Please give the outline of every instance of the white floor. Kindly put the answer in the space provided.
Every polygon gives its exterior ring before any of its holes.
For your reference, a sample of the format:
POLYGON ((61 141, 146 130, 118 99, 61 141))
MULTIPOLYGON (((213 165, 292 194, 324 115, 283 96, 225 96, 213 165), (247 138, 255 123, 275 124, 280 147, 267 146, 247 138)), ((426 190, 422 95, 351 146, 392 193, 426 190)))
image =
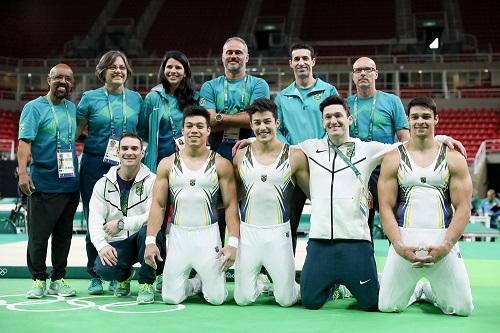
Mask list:
MULTIPOLYGON (((0 267, 9 266, 26 266, 26 257, 27 241, 19 241, 5 244, 0 244, 0 267)), ((73 235, 72 243, 68 259, 68 266, 85 267, 87 260, 85 246, 85 235, 73 235)), ((299 239, 297 246, 296 256, 295 261, 296 265, 296 269, 300 270, 303 265, 306 253, 306 246, 307 240, 299 239)), ((47 265, 51 267, 50 258, 50 239, 49 242, 49 247, 47 257, 47 265)))

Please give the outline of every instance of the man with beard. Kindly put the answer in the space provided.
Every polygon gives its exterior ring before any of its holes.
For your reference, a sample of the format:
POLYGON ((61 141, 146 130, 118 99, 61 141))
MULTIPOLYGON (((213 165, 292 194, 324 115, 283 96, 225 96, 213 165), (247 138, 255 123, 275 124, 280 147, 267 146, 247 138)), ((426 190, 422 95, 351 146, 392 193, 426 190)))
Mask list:
MULTIPOLYGON (((289 56, 289 64, 294 73, 295 81, 279 93, 274 101, 278 107, 278 114, 280 121, 280 125, 277 133, 280 140, 290 145, 295 145, 308 139, 321 138, 325 136, 325 131, 322 125, 321 114, 319 110, 319 105, 326 97, 339 94, 333 85, 313 76, 313 69, 316 60, 314 48, 307 44, 296 43, 290 47, 289 56)), ((296 186, 293 193, 291 203, 290 220, 293 249, 295 253, 297 239, 297 230, 304 205, 306 200, 306 196, 300 188, 296 186)))
MULTIPOLYGON (((243 110, 254 101, 260 98, 270 98, 269 85, 262 79, 246 74, 246 65, 249 59, 248 49, 244 40, 238 36, 227 39, 223 47, 222 60, 224 67, 224 75, 204 83, 200 91, 200 105, 208 110, 210 114, 210 126, 211 130, 209 141, 211 149, 232 162, 232 148, 237 141, 252 136, 249 115, 243 110)), ((224 243, 225 225, 224 214, 222 210, 219 214, 219 224, 222 240, 224 243)))
POLYGON ((22 111, 19 126, 19 146, 18 150, 19 184, 21 191, 28 196, 28 238, 27 263, 34 282, 33 287, 27 292, 27 298, 41 298, 46 294, 65 296, 73 296, 77 293, 64 279, 66 271, 67 259, 71 243, 74 215, 79 202, 78 179, 78 167, 75 146, 76 120, 76 107, 68 98, 74 83, 74 77, 71 68, 64 64, 58 64, 51 69, 48 77, 49 91, 46 96, 42 96, 26 104, 22 111), (49 236, 52 236, 51 253, 52 263, 51 282, 47 290, 45 280, 49 277, 45 264, 49 236), (31 154, 30 175, 27 171, 28 161, 31 154), (58 160, 64 161, 59 167, 58 160))

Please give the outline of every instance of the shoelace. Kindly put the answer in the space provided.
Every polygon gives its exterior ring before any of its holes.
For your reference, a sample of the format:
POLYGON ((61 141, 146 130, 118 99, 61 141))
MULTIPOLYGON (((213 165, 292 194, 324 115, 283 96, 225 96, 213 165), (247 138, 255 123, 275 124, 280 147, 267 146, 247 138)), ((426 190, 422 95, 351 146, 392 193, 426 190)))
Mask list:
POLYGON ((43 288, 44 286, 44 281, 40 280, 35 280, 34 283, 33 287, 36 288, 43 288))
POLYGON ((152 292, 152 285, 150 284, 144 283, 146 284, 140 284, 139 286, 139 290, 141 291, 148 292, 152 292))
POLYGON ((102 285, 102 282, 100 280, 96 279, 92 279, 91 284, 92 287, 95 287, 99 285, 102 285))
POLYGON ((61 286, 65 287, 69 287, 69 284, 66 282, 64 278, 62 278, 58 281, 60 281, 61 286))

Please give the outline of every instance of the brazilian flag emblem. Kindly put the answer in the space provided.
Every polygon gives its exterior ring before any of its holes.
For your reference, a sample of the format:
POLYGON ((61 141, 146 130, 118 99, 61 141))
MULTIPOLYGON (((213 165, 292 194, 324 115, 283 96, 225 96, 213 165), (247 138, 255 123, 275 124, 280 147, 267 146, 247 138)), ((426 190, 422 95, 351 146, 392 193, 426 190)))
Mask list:
POLYGON ((144 185, 142 182, 141 185, 136 188, 135 192, 137 196, 142 196, 142 195, 144 191, 144 185))

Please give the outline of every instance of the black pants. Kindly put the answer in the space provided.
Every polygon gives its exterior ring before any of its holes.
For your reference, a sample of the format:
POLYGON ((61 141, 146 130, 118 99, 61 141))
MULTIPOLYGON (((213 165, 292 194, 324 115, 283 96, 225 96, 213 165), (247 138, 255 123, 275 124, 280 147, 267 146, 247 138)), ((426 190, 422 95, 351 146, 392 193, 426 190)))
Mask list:
POLYGON ((307 197, 300 188, 299 186, 295 186, 292 196, 292 201, 290 204, 290 222, 292 239, 293 251, 295 255, 297 241, 297 236, 298 238, 297 232, 301 217, 302 213, 307 197))
POLYGON ((46 280, 49 276, 46 270, 46 260, 48 244, 48 239, 52 234, 51 249, 51 260, 53 268, 50 276, 52 281, 54 281, 65 277, 68 256, 72 239, 73 221, 76 210, 79 203, 79 192, 67 193, 44 193, 36 192, 31 195, 28 200, 28 238, 27 261, 28 269, 32 275, 33 279, 46 280))
POLYGON ((380 173, 380 166, 378 166, 372 173, 369 180, 369 190, 372 195, 373 203, 373 208, 369 208, 368 224, 372 241, 373 243, 373 236, 374 222, 375 210, 379 211, 378 192, 378 185, 377 187, 378 180, 380 173))
POLYGON ((331 295, 335 285, 340 284, 345 285, 356 299, 360 308, 367 311, 376 311, 378 307, 378 299, 379 285, 373 247, 371 243, 363 240, 328 241, 309 239, 307 249, 307 253, 300 280, 301 292, 301 299, 304 306, 309 309, 319 309, 325 304, 331 295))
MULTIPOLYGON (((115 280, 121 282, 130 277, 134 264, 138 262, 142 265, 138 273, 138 282, 141 284, 145 283, 152 284, 156 278, 155 269, 144 263, 144 258, 146 231, 147 226, 143 226, 138 232, 123 240, 109 243, 111 246, 115 248, 117 252, 118 262, 115 266, 111 266, 103 265, 99 256, 95 261, 95 272, 106 281, 111 281, 115 280)), ((161 233, 158 233, 156 240, 156 244, 159 248, 162 240, 161 233)), ((165 257, 162 258, 165 262, 165 257)), ((157 265, 160 262, 156 261, 157 265)))

